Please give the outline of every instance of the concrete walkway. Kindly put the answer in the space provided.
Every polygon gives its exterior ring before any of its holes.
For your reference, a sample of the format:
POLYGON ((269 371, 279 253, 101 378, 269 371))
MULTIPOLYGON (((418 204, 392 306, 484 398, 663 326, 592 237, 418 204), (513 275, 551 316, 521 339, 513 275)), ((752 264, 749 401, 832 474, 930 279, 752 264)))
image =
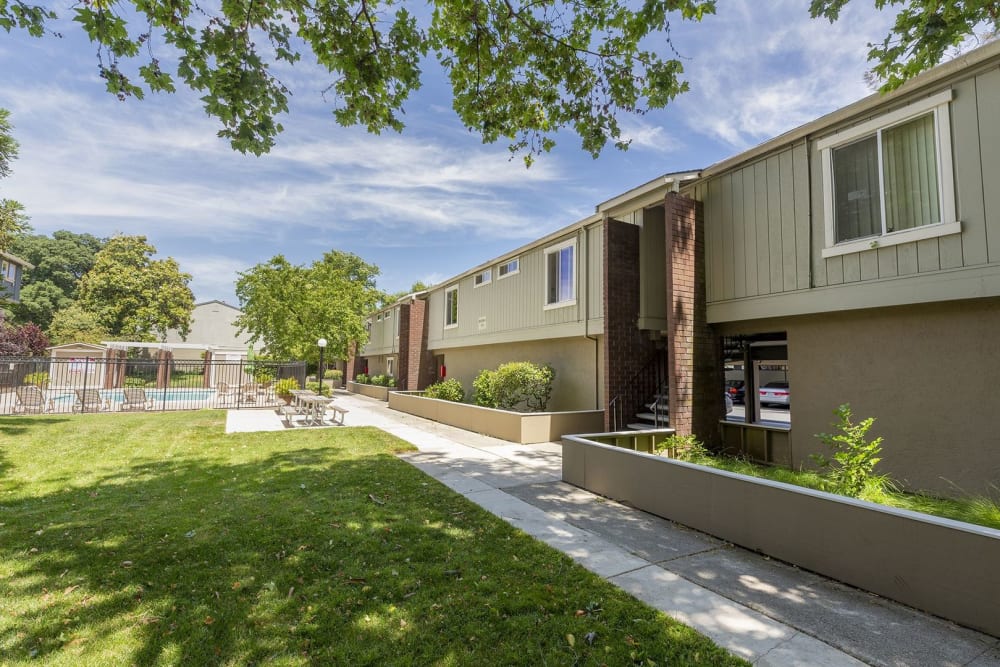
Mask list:
MULTIPOLYGON (((388 409, 383 402, 338 391, 337 403, 349 409, 348 426, 375 426, 413 444, 419 451, 401 456, 420 469, 515 526, 573 558, 577 562, 654 607, 699 631, 734 653, 758 665, 791 666, 822 666, 847 665, 1000 667, 1000 639, 972 631, 732 545, 671 522, 603 498, 561 482, 561 446, 557 443, 522 445, 491 438, 388 409)), ((285 430, 279 418, 272 410, 229 411, 226 432, 285 430)))

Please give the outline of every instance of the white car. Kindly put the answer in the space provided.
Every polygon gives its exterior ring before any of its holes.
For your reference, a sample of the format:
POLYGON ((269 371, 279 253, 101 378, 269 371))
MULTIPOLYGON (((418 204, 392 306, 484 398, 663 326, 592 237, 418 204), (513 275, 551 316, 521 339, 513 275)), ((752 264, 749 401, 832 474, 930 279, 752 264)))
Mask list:
POLYGON ((790 406, 789 381, 773 381, 769 382, 759 389, 759 401, 762 406, 767 405, 790 406))

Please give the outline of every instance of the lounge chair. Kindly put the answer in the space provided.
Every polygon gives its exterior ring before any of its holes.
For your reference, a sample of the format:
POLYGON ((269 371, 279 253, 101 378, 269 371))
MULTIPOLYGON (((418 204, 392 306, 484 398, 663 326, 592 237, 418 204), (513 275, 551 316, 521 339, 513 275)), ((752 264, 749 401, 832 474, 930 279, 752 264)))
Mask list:
POLYGON ((73 412, 96 412, 108 409, 109 405, 109 401, 102 398, 98 390, 94 389, 78 389, 74 391, 78 400, 73 407, 73 412))
POLYGON ((216 384, 216 395, 218 403, 225 404, 232 402, 236 399, 236 394, 227 382, 221 381, 216 384))
POLYGON ((14 412, 23 414, 32 413, 37 414, 47 411, 47 403, 44 393, 39 387, 32 385, 25 385, 16 388, 17 405, 14 408, 14 412))
POLYGON ((123 389, 123 400, 119 409, 123 411, 135 410, 140 411, 146 410, 149 406, 150 402, 143 388, 133 387, 127 387, 123 389))
POLYGON ((258 385, 255 383, 245 383, 241 390, 241 401, 248 403, 257 401, 258 389, 258 385))

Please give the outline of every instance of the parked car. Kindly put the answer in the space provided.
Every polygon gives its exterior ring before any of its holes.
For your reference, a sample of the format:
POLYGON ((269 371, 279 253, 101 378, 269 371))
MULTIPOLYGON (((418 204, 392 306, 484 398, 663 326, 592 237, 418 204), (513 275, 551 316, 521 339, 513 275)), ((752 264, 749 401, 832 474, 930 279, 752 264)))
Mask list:
POLYGON ((727 380, 725 383, 726 387, 725 391, 734 404, 743 404, 745 401, 745 381, 741 380, 727 380))
POLYGON ((759 401, 762 406, 765 405, 790 406, 790 401, 789 382, 785 381, 771 381, 759 389, 759 401))

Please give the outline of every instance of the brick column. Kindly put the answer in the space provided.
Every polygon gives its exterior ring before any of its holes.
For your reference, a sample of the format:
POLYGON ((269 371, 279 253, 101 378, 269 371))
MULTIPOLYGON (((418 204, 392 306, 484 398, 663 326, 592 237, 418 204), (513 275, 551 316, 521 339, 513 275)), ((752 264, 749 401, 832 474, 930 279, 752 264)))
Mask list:
POLYGON ((357 371, 356 365, 357 359, 356 353, 358 344, 351 342, 348 347, 348 358, 346 362, 346 368, 344 380, 346 387, 346 382, 350 381, 354 381, 357 371))
POLYGON ((609 219, 604 222, 603 237, 603 253, 604 373, 605 429, 612 429, 611 401, 617 397, 624 422, 632 421, 643 401, 652 397, 627 391, 636 374, 650 358, 656 348, 649 337, 638 329, 640 268, 639 263, 639 228, 634 225, 609 219))
POLYGON ((694 434, 707 445, 716 446, 719 440, 718 422, 725 414, 719 337, 707 323, 704 239, 704 222, 701 202, 669 192, 665 200, 666 244, 666 278, 668 337, 668 362, 670 425, 681 435, 694 434))
POLYGON ((407 356, 409 365, 408 374, 409 384, 407 389, 414 391, 424 389, 435 382, 437 373, 433 356, 428 348, 427 309, 427 300, 418 298, 413 300, 410 304, 408 348, 407 356))

